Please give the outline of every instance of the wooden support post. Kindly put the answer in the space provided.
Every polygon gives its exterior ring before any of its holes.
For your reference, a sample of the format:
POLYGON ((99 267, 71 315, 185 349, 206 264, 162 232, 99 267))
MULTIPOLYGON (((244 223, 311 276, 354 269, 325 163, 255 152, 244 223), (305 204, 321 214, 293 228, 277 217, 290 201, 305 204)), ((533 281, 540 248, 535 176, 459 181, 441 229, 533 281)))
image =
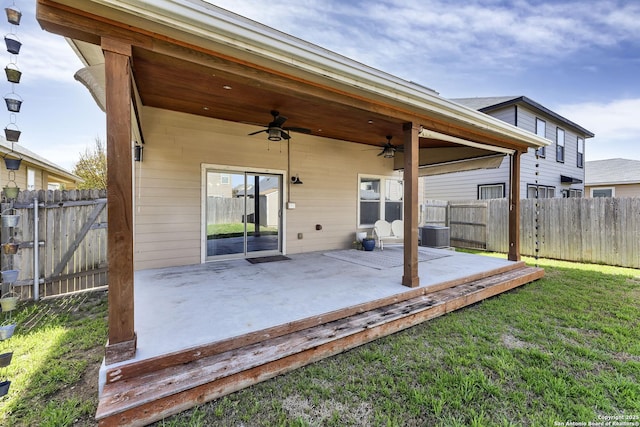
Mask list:
POLYGON ((414 123, 406 123, 403 125, 404 157, 404 274, 402 280, 402 284, 409 287, 419 287, 418 262, 418 181, 419 147, 419 127, 414 123))
POLYGON ((132 192, 131 107, 131 71, 130 67, 131 45, 108 39, 102 39, 102 46, 105 57, 106 96, 107 166, 108 249, 108 277, 109 281, 108 310, 108 341, 105 352, 105 363, 110 364, 134 358, 136 350, 136 336, 134 328, 133 245, 132 192))
POLYGON ((509 246, 508 259, 512 261, 520 261, 520 160, 521 152, 517 151, 511 156, 511 166, 509 206, 509 246))

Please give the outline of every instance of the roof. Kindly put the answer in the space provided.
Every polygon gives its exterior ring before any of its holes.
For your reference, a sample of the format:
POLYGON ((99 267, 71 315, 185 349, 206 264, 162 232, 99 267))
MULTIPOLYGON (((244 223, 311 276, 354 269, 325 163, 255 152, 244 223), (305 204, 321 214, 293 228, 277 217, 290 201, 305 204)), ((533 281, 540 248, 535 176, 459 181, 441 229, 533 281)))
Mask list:
POLYGON ((591 161, 585 162, 585 185, 591 186, 593 185, 616 184, 636 184, 640 183, 640 161, 620 158, 591 161))
POLYGON ((545 139, 500 120, 441 97, 433 90, 381 71, 199 0, 37 0, 37 18, 42 28, 71 38, 86 66, 98 65, 101 59, 90 55, 85 48, 89 46, 100 52, 102 40, 114 37, 132 45, 131 62, 137 90, 144 106, 164 109, 260 126, 269 121, 269 111, 275 109, 289 117, 291 126, 313 130, 312 135, 376 146, 385 135, 391 135, 398 141, 403 137, 403 125, 409 122, 459 138, 454 144, 434 133, 420 137, 420 147, 437 149, 471 142, 482 143, 488 152, 494 147, 509 147, 512 151, 549 145, 545 139), (202 84, 185 84, 185 82, 204 82, 214 90, 202 91, 202 84))
POLYGON ((454 98, 453 101, 485 113, 508 106, 518 104, 524 104, 537 110, 568 126, 573 128, 588 138, 595 136, 592 132, 558 114, 536 102, 525 96, 497 96, 495 97, 454 98))
POLYGON ((0 136, 0 152, 3 156, 8 153, 13 152, 19 155, 24 161, 39 167, 61 177, 68 179, 75 182, 81 182, 82 179, 60 166, 44 158, 32 151, 16 143, 8 143, 5 138, 0 136))

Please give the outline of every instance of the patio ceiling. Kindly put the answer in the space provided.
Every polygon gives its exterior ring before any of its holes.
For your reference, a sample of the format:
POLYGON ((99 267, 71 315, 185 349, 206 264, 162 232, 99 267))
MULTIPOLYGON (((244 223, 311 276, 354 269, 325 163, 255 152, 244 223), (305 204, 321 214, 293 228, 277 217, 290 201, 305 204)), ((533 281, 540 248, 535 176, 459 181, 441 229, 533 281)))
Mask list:
MULTIPOLYGON (((259 130, 272 120, 270 110, 276 110, 288 118, 285 126, 308 128, 312 135, 383 147, 389 134, 395 146, 403 143, 402 124, 412 122, 434 131, 483 144, 524 151, 529 145, 516 130, 515 135, 505 135, 504 124, 495 123, 472 110, 461 110, 473 120, 452 120, 451 112, 463 108, 442 99, 435 92, 364 67, 364 72, 381 78, 382 86, 391 81, 425 94, 425 98, 434 99, 438 104, 430 111, 413 106, 400 96, 393 99, 381 92, 375 92, 356 81, 341 81, 310 66, 298 67, 270 57, 265 52, 271 49, 278 54, 278 50, 268 45, 262 53, 207 38, 201 34, 185 33, 160 22, 144 19, 125 10, 107 6, 112 1, 60 0, 38 0, 37 19, 44 29, 99 48, 104 37, 122 40, 132 44, 132 68, 135 84, 143 105, 153 107, 253 125, 259 130), (473 123, 478 117, 490 123, 479 126, 473 123)), ((420 137, 420 149, 461 146, 451 141, 420 137)), ((316 54, 318 48, 292 38, 284 40, 283 46, 301 46, 316 54)), ((330 58, 337 58, 352 66, 346 58, 320 51, 330 58)), ((490 151, 481 149, 479 155, 485 155, 490 151)), ((255 135, 257 141, 267 135, 255 135)), ((121 3, 144 3, 136 0, 121 3)))

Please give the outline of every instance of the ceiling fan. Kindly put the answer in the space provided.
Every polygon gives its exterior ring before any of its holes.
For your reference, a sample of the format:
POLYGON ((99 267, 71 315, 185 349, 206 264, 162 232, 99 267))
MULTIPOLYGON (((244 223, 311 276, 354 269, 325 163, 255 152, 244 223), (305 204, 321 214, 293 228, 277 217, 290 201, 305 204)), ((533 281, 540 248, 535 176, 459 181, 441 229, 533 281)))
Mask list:
POLYGON ((295 127, 283 127, 283 125, 287 119, 286 117, 280 115, 277 110, 271 110, 271 115, 273 116, 273 120, 267 125, 265 129, 250 133, 247 135, 254 135, 263 132, 267 132, 269 141, 279 141, 283 139, 288 140, 290 139, 289 131, 310 134, 311 130, 310 129, 295 127))
POLYGON ((398 151, 403 151, 404 146, 398 145, 398 146, 391 144, 392 135, 388 135, 387 137, 386 135, 387 140, 378 156, 384 156, 384 158, 392 158, 395 156, 395 152, 398 151))

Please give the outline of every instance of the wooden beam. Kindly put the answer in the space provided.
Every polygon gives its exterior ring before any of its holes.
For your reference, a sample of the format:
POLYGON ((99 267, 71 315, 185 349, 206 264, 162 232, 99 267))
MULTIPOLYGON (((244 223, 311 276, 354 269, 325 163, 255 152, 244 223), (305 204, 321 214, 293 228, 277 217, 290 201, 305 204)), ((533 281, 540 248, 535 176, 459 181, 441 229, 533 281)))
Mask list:
POLYGON ((404 274, 402 280, 402 284, 409 287, 418 287, 420 283, 418 273, 418 184, 419 144, 419 125, 415 123, 406 123, 403 125, 404 139, 404 274))
POLYGON ((520 160, 521 152, 517 151, 511 156, 511 164, 509 210, 509 244, 508 259, 512 261, 519 261, 521 257, 520 256, 520 160))
POLYGON ((113 40, 103 40, 102 45, 105 57, 106 95, 107 163, 108 250, 109 280, 108 337, 109 339, 105 353, 105 363, 110 364, 134 357, 136 348, 136 335, 134 329, 133 247, 132 193, 131 106, 131 76, 130 63, 131 45, 113 40))

